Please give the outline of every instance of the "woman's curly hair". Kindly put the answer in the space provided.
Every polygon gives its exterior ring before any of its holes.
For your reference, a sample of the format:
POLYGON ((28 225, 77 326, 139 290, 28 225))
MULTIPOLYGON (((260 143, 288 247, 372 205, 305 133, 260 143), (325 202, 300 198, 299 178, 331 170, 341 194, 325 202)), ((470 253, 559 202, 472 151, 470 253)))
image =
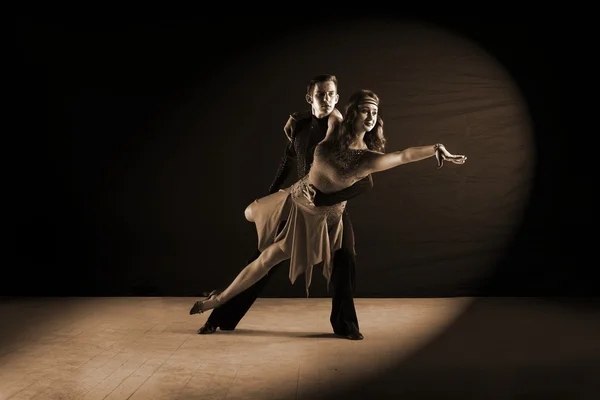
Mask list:
MULTIPOLYGON (((362 89, 352 94, 345 109, 345 114, 340 126, 338 134, 336 137, 337 147, 342 151, 347 150, 355 138, 354 129, 354 123, 359 113, 359 104, 369 101, 379 104, 379 98, 372 90, 362 89)), ((383 119, 378 115, 375 126, 368 132, 364 135, 364 140, 368 148, 371 150, 383 153, 385 150, 386 139, 383 133, 383 119)))

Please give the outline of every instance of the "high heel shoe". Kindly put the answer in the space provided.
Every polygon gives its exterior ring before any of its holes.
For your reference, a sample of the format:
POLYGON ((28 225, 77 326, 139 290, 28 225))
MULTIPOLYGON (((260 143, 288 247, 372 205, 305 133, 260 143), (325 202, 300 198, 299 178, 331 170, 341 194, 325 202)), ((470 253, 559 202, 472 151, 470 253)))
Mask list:
MULTIPOLYGON (((207 301, 211 300, 212 297, 215 297, 221 292, 217 290, 213 290, 207 297, 206 299, 198 301, 196 301, 190 310, 189 314, 191 315, 195 314, 202 313, 210 309, 211 308, 205 308, 204 305, 207 301)), ((213 299, 217 302, 217 306, 221 304, 219 302, 217 298, 213 299)))

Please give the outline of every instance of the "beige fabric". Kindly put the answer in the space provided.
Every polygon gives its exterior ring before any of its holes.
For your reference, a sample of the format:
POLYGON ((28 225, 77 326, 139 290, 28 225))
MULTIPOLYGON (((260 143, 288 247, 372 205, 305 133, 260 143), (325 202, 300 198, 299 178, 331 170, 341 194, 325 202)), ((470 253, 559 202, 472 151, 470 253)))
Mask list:
POLYGON ((328 287, 331 277, 333 255, 335 251, 341 248, 343 233, 343 223, 341 217, 347 202, 325 207, 316 207, 308 203, 302 194, 302 189, 306 184, 306 176, 293 185, 280 191, 256 200, 251 205, 251 209, 258 235, 258 250, 263 251, 275 242, 290 259, 289 279, 293 285, 301 273, 305 273, 306 291, 308 296, 314 267, 322 263, 323 274, 327 281, 328 287), (277 228, 282 221, 286 221, 285 225, 278 235, 277 228))

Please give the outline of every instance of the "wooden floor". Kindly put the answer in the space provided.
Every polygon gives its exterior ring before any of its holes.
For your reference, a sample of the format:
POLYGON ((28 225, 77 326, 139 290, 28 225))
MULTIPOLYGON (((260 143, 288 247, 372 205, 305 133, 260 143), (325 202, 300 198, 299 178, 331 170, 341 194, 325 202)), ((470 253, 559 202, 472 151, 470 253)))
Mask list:
POLYGON ((330 298, 282 299, 260 298, 233 333, 219 331, 211 335, 199 335, 195 332, 206 321, 207 314, 188 316, 194 298, 136 298, 56 298, 6 299, 0 301, 0 317, 3 325, 0 346, 0 399, 199 399, 304 400, 341 398, 340 391, 351 390, 355 397, 344 395, 346 399, 474 398, 483 399, 526 398, 594 398, 600 379, 600 325, 597 310, 573 308, 543 300, 450 298, 428 299, 355 299, 364 341, 351 341, 334 337, 329 324, 330 298))

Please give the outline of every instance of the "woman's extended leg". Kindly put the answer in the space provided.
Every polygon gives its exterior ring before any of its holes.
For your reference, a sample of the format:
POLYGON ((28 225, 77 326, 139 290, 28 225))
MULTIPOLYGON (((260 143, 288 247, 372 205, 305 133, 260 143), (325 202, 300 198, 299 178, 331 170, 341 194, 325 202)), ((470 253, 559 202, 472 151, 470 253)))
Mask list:
POLYGON ((224 291, 217 295, 212 295, 206 300, 196 302, 190 311, 191 314, 202 312, 215 308, 221 304, 225 303, 257 282, 268 273, 270 269, 288 258, 288 256, 275 244, 273 244, 264 250, 258 258, 246 266, 237 276, 234 280, 224 291))

